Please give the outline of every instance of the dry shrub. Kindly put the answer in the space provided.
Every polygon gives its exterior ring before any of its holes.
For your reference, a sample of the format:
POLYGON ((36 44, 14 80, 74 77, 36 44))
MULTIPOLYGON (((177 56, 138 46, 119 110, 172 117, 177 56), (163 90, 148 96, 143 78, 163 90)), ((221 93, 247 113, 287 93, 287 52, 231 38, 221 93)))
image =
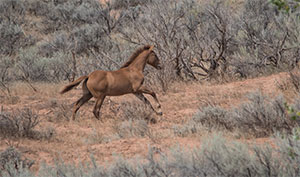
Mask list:
POLYGON ((120 104, 120 109, 119 113, 121 120, 141 120, 148 121, 152 123, 156 123, 156 119, 155 119, 153 110, 147 105, 143 103, 129 102, 124 102, 120 104))
MULTIPOLYGON (((234 141, 230 141, 221 135, 214 135, 202 141, 202 145, 193 149, 181 147, 172 148, 170 154, 165 154, 155 147, 150 146, 148 156, 144 158, 138 158, 128 159, 118 156, 112 164, 98 165, 93 157, 90 163, 81 163, 78 165, 70 164, 60 161, 53 166, 46 166, 37 173, 46 176, 98 176, 109 176, 113 177, 126 176, 168 176, 173 177, 186 176, 188 177, 197 176, 201 177, 228 176, 299 176, 300 150, 299 139, 294 138, 296 134, 286 137, 276 136, 273 142, 277 142, 277 150, 267 145, 263 146, 250 146, 246 144, 234 141)), ((26 176, 36 176, 34 174, 26 176)))
POLYGON ((294 68, 299 62, 299 8, 292 11, 288 14, 282 13, 272 4, 264 0, 246 0, 242 3, 228 2, 220 0, 206 1, 198 1, 184 0, 180 1, 164 0, 118 0, 106 1, 101 3, 97 0, 51 1, 21 0, 17 1, 3 0, 0 4, 0 31, 4 34, 0 40, 3 44, 0 49, 0 54, 12 61, 16 59, 16 67, 5 64, 2 75, 12 69, 17 72, 5 80, 20 80, 57 82, 63 80, 73 80, 74 76, 83 75, 97 69, 109 70, 118 69, 130 54, 133 48, 150 43, 155 45, 155 50, 164 65, 164 69, 156 73, 151 71, 153 83, 160 83, 163 90, 167 90, 172 82, 179 80, 215 79, 222 82, 226 79, 238 77, 248 78, 294 68), (74 60, 71 56, 71 51, 77 55, 74 60), (38 50, 27 50, 33 48, 38 50), (33 36, 38 36, 36 40, 33 36))
POLYGON ((143 5, 149 2, 151 0, 113 0, 112 3, 112 7, 116 9, 120 9, 124 8, 127 9, 125 8, 135 7, 139 5, 143 5))
MULTIPOLYGON (((215 130, 222 130, 234 132, 236 131, 241 133, 246 136, 263 137, 269 136, 273 134, 278 131, 282 132, 291 133, 292 129, 298 126, 298 120, 292 120, 287 113, 285 104, 285 100, 280 96, 274 99, 270 99, 258 92, 249 95, 248 97, 249 101, 244 103, 238 107, 228 110, 218 107, 210 106, 204 108, 194 115, 192 119, 186 124, 180 127, 174 127, 174 133, 181 136, 186 136, 192 133, 199 133, 203 127, 210 131, 215 130)), ((298 100, 293 106, 297 109, 299 106, 298 100)))
POLYGON ((1 111, 0 114, 0 136, 6 138, 21 138, 44 139, 49 139, 55 134, 55 130, 51 127, 45 128, 47 130, 43 131, 36 131, 34 128, 38 125, 40 121, 40 117, 34 112, 31 109, 27 108, 23 108, 25 109, 15 111, 14 113, 10 113, 1 111))
POLYGON ((104 134, 104 133, 93 128, 93 130, 91 134, 86 138, 84 142, 88 144, 96 144, 107 143, 111 141, 114 137, 108 136, 104 134))
POLYGON ((71 105, 67 103, 61 103, 53 99, 49 103, 51 110, 52 113, 51 116, 48 117, 48 120, 52 122, 69 121, 71 116, 72 116, 72 105, 71 105))
MULTIPOLYGON (((13 147, 10 147, 0 153, 0 176, 23 176, 19 173, 23 173, 22 169, 29 169, 34 163, 34 161, 28 159, 22 156, 23 155, 19 152, 13 147)), ((22 174, 25 175, 24 173, 22 174)))
POLYGON ((253 135, 257 137, 263 137, 268 136, 275 133, 276 131, 280 131, 291 132, 292 128, 298 125, 298 124, 288 117, 284 103, 286 102, 282 97, 278 97, 273 100, 268 100, 268 98, 264 96, 260 93, 253 93, 248 96, 249 102, 243 104, 239 107, 233 110, 232 115, 231 115, 235 123, 239 130, 247 134, 253 135))
POLYGON ((19 110, 15 113, 8 113, 2 112, 0 113, 0 117, 1 135, 5 137, 32 137, 34 132, 33 129, 39 122, 39 116, 31 110, 27 108, 28 109, 19 110))
POLYGON ((113 126, 113 128, 119 138, 123 138, 138 137, 145 137, 150 136, 151 138, 151 132, 150 128, 145 120, 134 120, 130 119, 132 120, 126 120, 118 123, 113 126))
POLYGON ((119 138, 136 137, 147 137, 152 138, 151 128, 147 125, 150 123, 156 123, 156 120, 154 116, 153 110, 147 105, 143 103, 124 102, 120 104, 119 103, 116 107, 116 103, 114 103, 114 109, 111 108, 111 110, 116 112, 114 112, 118 119, 114 125, 113 128, 119 138))

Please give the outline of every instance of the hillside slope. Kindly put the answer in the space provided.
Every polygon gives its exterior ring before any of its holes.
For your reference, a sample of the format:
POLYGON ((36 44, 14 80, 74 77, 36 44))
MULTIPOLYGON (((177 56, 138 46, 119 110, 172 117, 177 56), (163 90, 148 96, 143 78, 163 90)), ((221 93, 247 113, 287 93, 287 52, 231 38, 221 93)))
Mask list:
MULTIPOLYGON (((0 142, 0 150, 4 150, 10 145, 17 147, 25 156, 36 161, 34 169, 36 169, 39 163, 44 161, 48 163, 53 163, 53 159, 60 158, 69 162, 75 161, 76 162, 89 160, 91 153, 96 158, 97 162, 102 163, 113 160, 113 154, 120 154, 126 157, 134 157, 138 155, 145 156, 149 147, 154 147, 165 152, 170 148, 178 144, 190 147, 201 145, 201 139, 211 133, 203 130, 203 134, 193 135, 185 137, 179 137, 174 134, 174 127, 185 124, 199 109, 209 105, 216 105, 226 108, 231 108, 236 106, 247 99, 247 94, 253 92, 259 91, 271 97, 276 96, 282 92, 277 85, 288 77, 288 73, 280 73, 275 75, 222 84, 211 84, 206 82, 200 83, 175 83, 167 93, 157 93, 162 105, 163 116, 159 117, 149 112, 138 99, 131 95, 127 95, 119 97, 111 97, 105 100, 101 112, 103 117, 100 121, 94 118, 92 112, 94 101, 93 99, 88 103, 82 107, 77 115, 77 120, 73 121, 68 120, 71 116, 71 104, 79 98, 82 90, 78 89, 73 90, 62 96, 57 93, 62 88, 61 84, 54 85, 48 84, 36 84, 37 93, 33 92, 25 83, 16 83, 12 88, 15 101, 11 98, 5 97, 7 99, 2 102, 2 110, 8 112, 28 107, 36 112, 40 117, 40 122, 36 130, 46 132, 52 131, 54 136, 48 140, 42 138, 37 140, 24 138, 18 139, 6 139, 0 142), (156 119, 156 123, 146 123, 142 120, 138 121, 130 121, 130 117, 134 119, 149 117, 156 119)), ((251 142, 255 141, 259 143, 270 142, 268 138, 260 139, 247 139, 251 142)), ((285 95, 288 100, 294 96, 292 92, 287 91, 285 95)), ((236 138, 231 134, 224 134, 230 138, 236 138)))

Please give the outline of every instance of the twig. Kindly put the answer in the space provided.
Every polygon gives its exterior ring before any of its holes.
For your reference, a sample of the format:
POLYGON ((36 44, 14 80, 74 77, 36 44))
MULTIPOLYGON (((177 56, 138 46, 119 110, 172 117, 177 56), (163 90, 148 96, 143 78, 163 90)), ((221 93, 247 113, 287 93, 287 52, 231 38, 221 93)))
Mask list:
MULTIPOLYGON (((9 87, 7 87, 1 80, 0 83, 2 86, 3 87, 5 88, 9 96, 11 96, 11 93, 9 87)), ((1 90, 5 93, 2 88, 1 90)))
POLYGON ((77 64, 75 56, 75 52, 74 51, 70 52, 72 53, 72 66, 73 64, 72 76, 71 81, 74 81, 77 73, 77 64))
POLYGON ((30 82, 26 77, 22 76, 23 80, 32 88, 34 92, 38 92, 38 91, 30 82))
MULTIPOLYGON (((122 67, 109 56, 105 53, 103 52, 101 52, 102 55, 106 57, 108 57, 106 58, 117 66, 120 67, 122 67)), ((91 53, 95 56, 93 57, 97 57, 95 58, 99 60, 102 61, 94 52, 94 51, 90 49, 91 53)), ((103 61, 102 63, 104 64, 103 61)))

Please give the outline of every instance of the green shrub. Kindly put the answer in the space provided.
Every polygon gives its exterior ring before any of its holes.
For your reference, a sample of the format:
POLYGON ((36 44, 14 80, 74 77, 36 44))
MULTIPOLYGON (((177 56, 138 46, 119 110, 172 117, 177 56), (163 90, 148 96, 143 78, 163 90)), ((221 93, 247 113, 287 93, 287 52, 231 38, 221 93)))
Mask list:
POLYGON ((298 8, 300 7, 300 1, 298 0, 270 0, 270 2, 276 6, 277 6, 278 9, 286 12, 293 11, 294 11, 298 8))

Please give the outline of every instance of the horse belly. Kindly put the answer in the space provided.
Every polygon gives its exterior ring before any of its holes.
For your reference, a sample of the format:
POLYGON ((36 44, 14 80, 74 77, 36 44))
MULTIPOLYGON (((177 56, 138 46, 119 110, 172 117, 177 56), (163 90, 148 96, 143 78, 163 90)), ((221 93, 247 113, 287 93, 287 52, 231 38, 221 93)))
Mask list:
POLYGON ((118 75, 112 75, 115 76, 108 79, 109 80, 107 90, 107 95, 110 96, 116 96, 123 95, 128 93, 132 93, 133 92, 132 85, 130 81, 130 80, 125 77, 118 77, 118 75))
POLYGON ((107 95, 110 96, 117 96, 126 94, 130 93, 134 92, 133 91, 132 87, 130 83, 117 83, 119 84, 114 84, 109 86, 107 95))

